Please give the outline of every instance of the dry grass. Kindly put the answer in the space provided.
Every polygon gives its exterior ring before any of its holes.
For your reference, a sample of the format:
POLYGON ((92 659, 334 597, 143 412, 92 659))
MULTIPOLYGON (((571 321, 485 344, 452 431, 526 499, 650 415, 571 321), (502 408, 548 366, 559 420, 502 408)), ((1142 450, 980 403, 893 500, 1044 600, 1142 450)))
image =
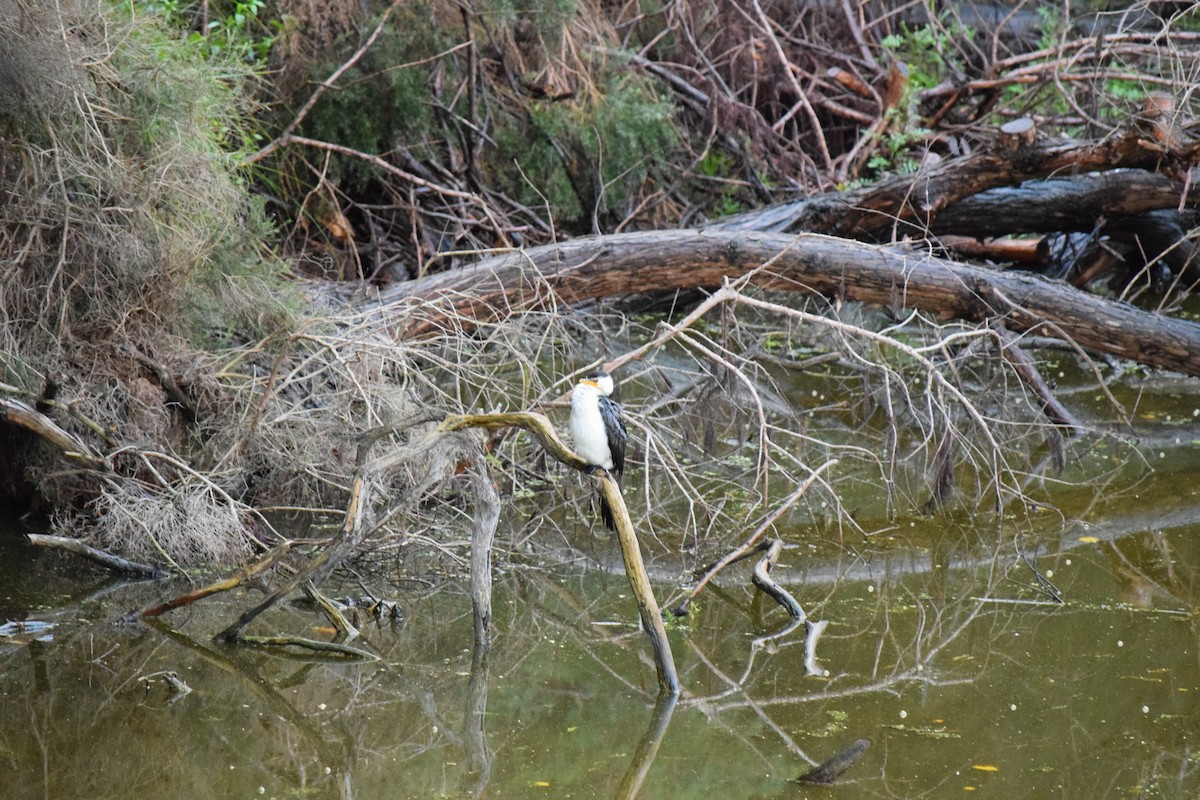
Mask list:
POLYGON ((73 432, 107 451, 115 469, 101 487, 96 476, 63 471, 57 455, 29 439, 17 439, 1 467, 4 485, 24 484, 56 506, 66 529, 75 526, 74 514, 94 510, 99 538, 119 550, 192 563, 243 557, 247 545, 227 502, 214 499, 211 485, 179 474, 160 480, 137 453, 189 447, 185 409, 175 401, 194 387, 201 396, 205 378, 197 370, 215 334, 209 310, 219 306, 220 325, 252 331, 284 318, 281 303, 263 292, 272 265, 261 257, 255 209, 233 169, 235 137, 248 106, 242 86, 249 76, 226 64, 224 68, 176 46, 152 20, 126 18, 121 8, 99 0, 78 0, 46 6, 7 2, 0 5, 0 38, 7 86, 0 121, 4 142, 0 180, 7 202, 0 206, 0 387, 6 394, 37 402, 73 432), (236 299, 248 291, 256 296, 246 303, 236 299))

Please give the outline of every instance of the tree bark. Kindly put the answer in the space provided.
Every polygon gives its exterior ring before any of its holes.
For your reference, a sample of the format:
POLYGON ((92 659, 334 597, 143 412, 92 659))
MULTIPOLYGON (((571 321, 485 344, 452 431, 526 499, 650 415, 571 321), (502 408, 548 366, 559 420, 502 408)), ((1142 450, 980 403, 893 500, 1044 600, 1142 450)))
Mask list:
MULTIPOLYGON (((1193 142, 1169 148, 1149 139, 1135 128, 1099 142, 1071 142, 1043 147, 1018 137, 1003 137, 988 150, 925 167, 914 174, 900 174, 856 189, 822 195, 721 220, 713 226, 726 230, 820 232, 860 239, 897 238, 934 232, 961 233, 965 231, 940 227, 940 217, 959 204, 981 193, 1051 176, 1106 172, 1121 169, 1142 170, 1144 175, 1161 172, 1170 184, 1185 176, 1196 160, 1198 146, 1193 142)), ((1168 186, 1155 186, 1152 202, 1162 204, 1172 191, 1168 186)), ((990 217, 1006 230, 985 234, 1011 233, 1003 217, 990 217)), ((1181 183, 1170 205, 1178 205, 1183 194, 1181 183)), ((1134 198, 1110 197, 1111 202, 1140 202, 1134 198)))
POLYGON ((1087 232, 1094 230, 1099 220, 1138 215, 1153 211, 1177 209, 1182 202, 1186 208, 1195 209, 1200 201, 1200 194, 1185 192, 1184 185, 1163 175, 1139 170, 1130 170, 1027 181, 1019 186, 994 188, 964 199, 942 211, 929 230, 936 235, 957 235, 985 238, 1026 233, 1087 232))
POLYGON ((996 319, 1010 330, 1069 338, 1083 348, 1200 377, 1200 325, 1143 311, 1135 307, 1081 292, 1066 284, 1023 273, 993 271, 894 246, 885 247, 814 234, 793 235, 721 230, 691 231, 684 230, 589 237, 488 258, 468 268, 394 286, 368 302, 386 304, 420 300, 404 313, 398 335, 405 339, 547 307, 639 292, 711 287, 745 276, 756 285, 843 300, 918 309, 943 316, 974 320, 996 319))

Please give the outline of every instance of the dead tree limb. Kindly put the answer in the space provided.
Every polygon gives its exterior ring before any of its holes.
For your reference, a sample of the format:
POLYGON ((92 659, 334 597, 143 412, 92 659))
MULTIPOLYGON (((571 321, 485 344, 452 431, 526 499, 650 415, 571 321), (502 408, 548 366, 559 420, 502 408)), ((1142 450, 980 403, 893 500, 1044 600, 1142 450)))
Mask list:
MULTIPOLYGON (((626 567, 627 577, 637 600, 642 626, 651 640, 661 694, 678 695, 680 685, 659 607, 653 593, 626 505, 616 482, 602 470, 591 470, 587 463, 564 445, 545 415, 529 412, 513 412, 487 415, 455 415, 448 417, 426 437, 411 447, 428 450, 441 436, 471 428, 491 429, 513 427, 524 429, 536 437, 550 455, 569 467, 590 473, 612 509, 626 567)), ((370 477, 403 461, 410 452, 406 450, 386 454, 365 464, 356 476, 342 526, 330 545, 294 574, 291 579, 256 606, 246 611, 231 625, 214 637, 218 641, 264 641, 247 639, 240 632, 255 618, 308 581, 318 582, 357 548, 372 529, 365 521, 369 498, 370 477)), ((499 506, 487 500, 488 491, 482 491, 482 501, 472 546, 473 598, 477 642, 486 640, 490 623, 490 573, 485 580, 477 574, 490 569, 490 548, 499 506)), ((474 480, 489 481, 485 473, 479 473, 474 480)))
POLYGON ((170 574, 167 570, 154 566, 132 561, 98 549, 71 538, 31 533, 26 535, 29 542, 36 546, 57 549, 86 558, 112 571, 158 579, 166 577, 170 574))
POLYGON ((1151 140, 1142 131, 1132 127, 1121 134, 1098 141, 1072 142, 1046 146, 1028 143, 1027 139, 998 140, 993 148, 962 158, 948 160, 913 174, 902 174, 850 191, 829 193, 760 211, 753 211, 722 220, 713 226, 725 230, 760 231, 809 231, 856 238, 870 238, 893 232, 901 236, 935 229, 938 216, 958 203, 993 188, 1016 186, 1027 180, 1041 179, 1056 175, 1100 172, 1121 169, 1139 169, 1181 178, 1196 161, 1196 144, 1186 141, 1169 148, 1151 140))
POLYGON ((1182 202, 1194 210, 1200 202, 1200 194, 1186 192, 1183 184, 1162 174, 1138 170, 1124 170, 1026 181, 1018 186, 996 187, 964 199, 944 209, 929 228, 934 235, 956 235, 984 238, 1026 233, 1046 233, 1064 231, 1092 231, 1099 219, 1132 216, 1163 210, 1178 210, 1182 202))
POLYGON ((0 398, 0 421, 22 427, 36 434, 62 452, 64 456, 86 467, 103 470, 107 470, 108 466, 89 446, 70 433, 63 429, 51 419, 20 400, 8 398, 0 398))
POLYGON ((315 640, 304 637, 288 636, 240 636, 238 639, 241 643, 260 647, 283 648, 293 647, 311 651, 318 653, 377 661, 381 660, 379 656, 368 651, 339 642, 315 640))
POLYGON ((230 577, 213 583, 199 589, 185 593, 163 603, 141 610, 134 610, 122 618, 121 622, 131 622, 138 619, 144 620, 159 616, 175 609, 185 606, 212 595, 233 589, 277 563, 279 559, 289 551, 291 543, 285 542, 262 556, 257 561, 230 577))
POLYGON ((774 523, 807 493, 812 484, 817 480, 824 471, 836 464, 837 460, 831 460, 824 463, 810 474, 767 518, 762 521, 741 546, 732 551, 714 565, 708 569, 689 594, 672 612, 677 616, 687 615, 690 604, 699 593, 719 572, 757 549, 759 540, 774 523))
POLYGON ((661 695, 676 696, 681 690, 661 612, 648 577, 629 513, 618 485, 604 470, 592 470, 587 463, 562 443, 550 422, 544 415, 530 412, 513 412, 504 414, 458 415, 448 417, 439 427, 439 431, 450 432, 472 427, 491 429, 502 427, 517 427, 532 433, 552 457, 569 467, 589 473, 598 486, 612 511, 625 565, 627 578, 637 601, 642 627, 651 641, 661 695))
POLYGON ((546 307, 645 291, 648 285, 660 290, 718 287, 727 279, 745 278, 760 286, 870 304, 920 309, 943 316, 979 321, 999 318, 1009 330, 1034 332, 1072 340, 1082 348, 1200 377, 1200 324, 1155 314, 1080 291, 1064 283, 1028 274, 989 270, 894 246, 878 246, 816 234, 793 235, 736 231, 706 230, 645 232, 583 238, 489 258, 467 268, 392 287, 371 303, 400 304, 393 309, 404 312, 400 337, 411 338, 546 307), (407 308, 407 300, 419 300, 418 308, 407 308))
POLYGON ((1074 434, 1084 431, 1084 426, 1054 395, 1049 386, 1042 377, 1033 360, 1020 346, 1010 332, 1001 323, 994 323, 991 327, 1000 340, 1000 350, 1002 358, 1011 365, 1017 375, 1035 395, 1044 413, 1054 424, 1063 428, 1069 433, 1074 434))

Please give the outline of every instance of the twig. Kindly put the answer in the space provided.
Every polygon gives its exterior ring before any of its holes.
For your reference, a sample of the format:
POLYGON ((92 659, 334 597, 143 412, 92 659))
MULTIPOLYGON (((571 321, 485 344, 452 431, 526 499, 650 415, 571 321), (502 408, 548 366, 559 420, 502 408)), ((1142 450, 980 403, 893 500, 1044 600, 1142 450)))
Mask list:
POLYGON ((1078 434, 1085 430, 1083 425, 1056 397, 1041 375, 1032 359, 1017 343, 1011 332, 998 320, 993 320, 989 325, 1000 341, 1000 350, 1002 358, 1011 365, 1017 375, 1037 397, 1043 411, 1054 424, 1066 429, 1069 434, 1078 434))
POLYGON ((672 612, 677 616, 687 615, 689 605, 699 593, 720 571, 744 557, 752 549, 767 530, 802 497, 825 470, 836 464, 838 460, 829 460, 812 472, 755 530, 741 546, 727 555, 710 568, 684 600, 672 612))
POLYGON ((329 653, 377 661, 381 660, 379 656, 368 651, 335 642, 328 642, 301 637, 285 636, 240 636, 237 640, 241 643, 265 647, 298 647, 316 652, 329 653))
MULTIPOLYGON (((776 35, 771 21, 763 10, 758 0, 753 0, 753 6, 764 33, 770 42, 781 64, 783 72, 797 96, 796 107, 803 109, 813 130, 813 135, 822 159, 826 176, 831 176, 834 172, 833 162, 820 120, 808 99, 807 94, 797 80, 793 71, 795 67, 788 59, 776 35)), ((783 124, 794 112, 790 111, 778 121, 773 129, 777 134, 782 130, 783 124)))
POLYGON ((508 241, 503 227, 495 217, 491 208, 483 198, 476 194, 441 186, 395 166, 379 156, 334 143, 291 134, 279 136, 279 147, 294 143, 363 160, 394 176, 418 187, 427 189, 447 197, 471 201, 477 205, 492 225, 494 232, 500 237, 500 241, 508 241))

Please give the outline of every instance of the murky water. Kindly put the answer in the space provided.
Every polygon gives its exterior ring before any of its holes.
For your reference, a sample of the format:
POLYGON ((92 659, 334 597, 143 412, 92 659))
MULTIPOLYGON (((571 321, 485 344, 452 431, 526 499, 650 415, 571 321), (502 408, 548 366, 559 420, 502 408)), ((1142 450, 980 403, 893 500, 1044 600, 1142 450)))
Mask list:
MULTIPOLYGON (((496 584, 496 641, 485 657, 472 651, 469 603, 461 586, 372 585, 396 595, 407 613, 403 623, 366 623, 363 646, 380 654, 379 662, 356 662, 213 644, 210 637, 261 595, 250 589, 172 612, 155 625, 124 628, 111 623, 125 611, 170 597, 181 584, 121 583, 64 558, 25 547, 10 530, 0 537, 0 621, 23 620, 0 637, 0 754, 6 798, 490 797, 605 798, 770 797, 1193 798, 1200 794, 1200 657, 1196 608, 1200 521, 1193 457, 1185 444, 1170 459, 1182 472, 1162 470, 1133 493, 1090 509, 1083 521, 1064 524, 1055 515, 1037 532, 981 530, 945 517, 904 520, 895 531, 835 549, 790 548, 775 573, 828 628, 815 649, 822 676, 805 674, 803 630, 778 640, 766 638, 789 621, 782 610, 753 596, 745 569, 735 568, 670 635, 685 692, 673 710, 655 712, 655 678, 627 584, 620 574, 558 566, 502 565, 496 584), (872 745, 833 787, 803 787, 788 782, 861 737, 872 745), (169 671, 191 690, 172 688, 169 671)), ((305 607, 293 605, 263 616, 252 632, 319 636, 324 620, 305 607)), ((661 598, 679 594, 664 557, 656 564, 661 598)), ((603 557, 611 542, 599 539, 586 544, 603 557)))

